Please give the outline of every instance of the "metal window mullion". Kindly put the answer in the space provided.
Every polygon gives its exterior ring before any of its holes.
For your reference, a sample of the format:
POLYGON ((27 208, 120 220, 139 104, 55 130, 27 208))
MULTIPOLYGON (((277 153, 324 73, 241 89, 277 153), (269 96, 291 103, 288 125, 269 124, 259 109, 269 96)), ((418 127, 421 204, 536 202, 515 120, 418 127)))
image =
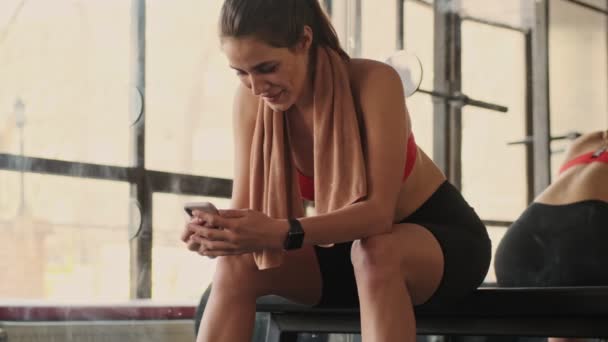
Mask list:
POLYGON ((533 131, 534 179, 534 192, 536 196, 541 192, 550 184, 551 178, 550 141, 551 134, 550 129, 549 74, 549 59, 548 42, 549 20, 549 5, 547 0, 537 0, 535 4, 535 18, 532 33, 532 87, 533 131))
MULTIPOLYGON (((451 10, 453 6, 453 0, 436 0, 434 4, 434 87, 435 91, 447 94, 461 93, 461 20, 457 13, 451 10)), ((462 107, 457 104, 452 104, 444 99, 433 97, 434 117, 434 138, 433 157, 434 161, 456 187, 461 188, 461 178, 462 166, 461 156, 462 134, 462 107)))
POLYGON ((230 198, 232 189, 232 180, 219 178, 178 174, 147 170, 146 172, 148 184, 152 191, 166 193, 190 195, 198 195, 225 198, 230 198))
MULTIPOLYGON (((49 159, 6 154, 0 153, 0 170, 36 173, 77 178, 82 178, 121 182, 137 183, 136 173, 134 168, 49 159)), ((145 178, 151 193, 157 192, 187 195, 207 196, 225 198, 231 198, 232 180, 230 179, 174 173, 150 170, 144 170, 145 178)))
POLYGON ((468 21, 476 23, 490 26, 509 30, 524 33, 528 32, 529 30, 525 28, 506 24, 478 17, 468 16, 464 16, 460 18, 463 21, 468 21))
MULTIPOLYGON (((445 3, 450 0, 437 0, 434 4, 434 82, 433 89, 438 92, 449 93, 449 88, 448 77, 447 48, 449 45, 449 38, 447 30, 447 15, 440 9, 445 8, 445 3)), ((433 97, 433 157, 434 161, 443 172, 447 174, 449 162, 448 146, 449 138, 449 129, 448 120, 449 104, 445 101, 437 97, 433 97)))
MULTIPOLYGON (((450 166, 449 178, 452 184, 458 189, 462 189, 462 105, 458 102, 450 104, 450 115, 449 119, 450 127, 450 139, 449 146, 450 150, 449 157, 450 166)), ((450 33, 451 31, 450 57, 449 61, 450 65, 450 90, 452 94, 458 93, 462 93, 461 42, 462 44, 461 29, 461 20, 459 14, 455 13, 450 13, 450 33)))
MULTIPOLYGON (((131 164, 134 174, 134 181, 131 185, 130 192, 131 200, 136 202, 140 213, 129 212, 131 216, 130 223, 130 299, 152 298, 151 283, 153 234, 152 229, 152 191, 148 185, 145 168, 145 105, 146 93, 145 89, 146 33, 146 0, 132 0, 131 15, 131 60, 132 84, 136 91, 132 92, 131 103, 131 116, 135 119, 131 131, 131 164), (137 220, 133 219, 133 215, 140 215, 141 219, 136 227, 137 220), (141 106, 133 105, 140 102, 141 106)), ((135 209, 132 205, 131 210, 135 209)))
POLYGON ((134 179, 130 168, 114 166, 84 163, 31 157, 0 153, 0 169, 22 172, 40 173, 61 176, 117 181, 125 181, 130 182, 134 179))
POLYGON ((405 24, 404 12, 405 6, 405 0, 396 0, 396 50, 404 50, 405 46, 404 28, 405 24))
MULTIPOLYGON (((524 37, 525 41, 525 104, 526 108, 525 115, 525 137, 532 137, 534 133, 533 126, 534 122, 533 93, 533 78, 532 74, 533 70, 533 51, 532 34, 531 32, 527 32, 524 37)), ((534 153, 533 144, 525 144, 526 174, 527 189, 526 198, 526 203, 529 204, 535 199, 535 172, 534 153)))

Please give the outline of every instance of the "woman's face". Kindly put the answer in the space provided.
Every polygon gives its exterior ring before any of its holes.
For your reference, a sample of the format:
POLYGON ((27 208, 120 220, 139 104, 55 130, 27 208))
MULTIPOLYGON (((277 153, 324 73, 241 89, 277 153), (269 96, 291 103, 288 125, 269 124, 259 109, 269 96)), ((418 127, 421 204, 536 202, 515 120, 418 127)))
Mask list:
POLYGON ((222 49, 228 59, 230 67, 234 69, 241 82, 256 95, 261 97, 274 111, 285 111, 295 104, 301 95, 306 84, 308 60, 308 52, 310 44, 306 42, 300 43, 294 48, 277 48, 269 45, 261 40, 254 37, 244 37, 240 38, 223 38, 222 43, 222 49))

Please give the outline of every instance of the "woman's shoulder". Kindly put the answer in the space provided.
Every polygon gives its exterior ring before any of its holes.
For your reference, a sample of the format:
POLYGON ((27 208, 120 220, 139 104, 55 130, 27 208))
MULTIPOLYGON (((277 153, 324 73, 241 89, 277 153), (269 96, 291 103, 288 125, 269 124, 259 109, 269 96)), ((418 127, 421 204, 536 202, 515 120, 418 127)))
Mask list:
POLYGON ((352 58, 349 63, 349 71, 352 82, 358 85, 360 85, 371 82, 387 82, 387 83, 399 81, 399 76, 395 69, 385 63, 375 60, 360 58, 352 58))
POLYGON ((409 130, 409 117, 405 103, 405 97, 401 80, 396 70, 389 65, 378 61, 366 59, 352 59, 349 64, 351 89, 358 110, 364 118, 370 122, 373 120, 385 120, 389 118, 395 122, 399 122, 405 117, 404 127, 409 130))
POLYGON ((395 100, 402 101, 403 95, 403 91, 400 77, 394 68, 387 64, 379 61, 359 58, 354 58, 350 60, 349 67, 350 81, 354 96, 363 101, 367 98, 372 97, 377 97, 379 92, 386 95, 386 100, 390 101, 393 96, 395 100))

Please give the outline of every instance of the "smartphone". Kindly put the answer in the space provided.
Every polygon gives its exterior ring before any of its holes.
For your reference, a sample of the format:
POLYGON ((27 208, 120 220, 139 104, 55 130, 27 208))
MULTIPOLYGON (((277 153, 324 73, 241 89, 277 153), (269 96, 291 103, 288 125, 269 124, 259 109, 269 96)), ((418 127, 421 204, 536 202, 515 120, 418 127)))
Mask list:
POLYGON ((191 217, 193 216, 193 212, 194 210, 198 210, 209 213, 213 214, 218 215, 219 213, 218 209, 211 203, 209 202, 191 202, 184 205, 184 209, 189 216, 191 217))

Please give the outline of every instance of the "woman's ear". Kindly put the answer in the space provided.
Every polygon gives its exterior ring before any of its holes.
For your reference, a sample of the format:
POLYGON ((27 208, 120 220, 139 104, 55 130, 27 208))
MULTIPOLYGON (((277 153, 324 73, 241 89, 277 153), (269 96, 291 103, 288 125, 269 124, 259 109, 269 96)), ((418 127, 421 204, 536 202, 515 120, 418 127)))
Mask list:
POLYGON ((301 37, 299 41, 296 45, 298 52, 308 52, 312 44, 313 40, 314 37, 313 32, 311 27, 307 25, 304 25, 301 37))

